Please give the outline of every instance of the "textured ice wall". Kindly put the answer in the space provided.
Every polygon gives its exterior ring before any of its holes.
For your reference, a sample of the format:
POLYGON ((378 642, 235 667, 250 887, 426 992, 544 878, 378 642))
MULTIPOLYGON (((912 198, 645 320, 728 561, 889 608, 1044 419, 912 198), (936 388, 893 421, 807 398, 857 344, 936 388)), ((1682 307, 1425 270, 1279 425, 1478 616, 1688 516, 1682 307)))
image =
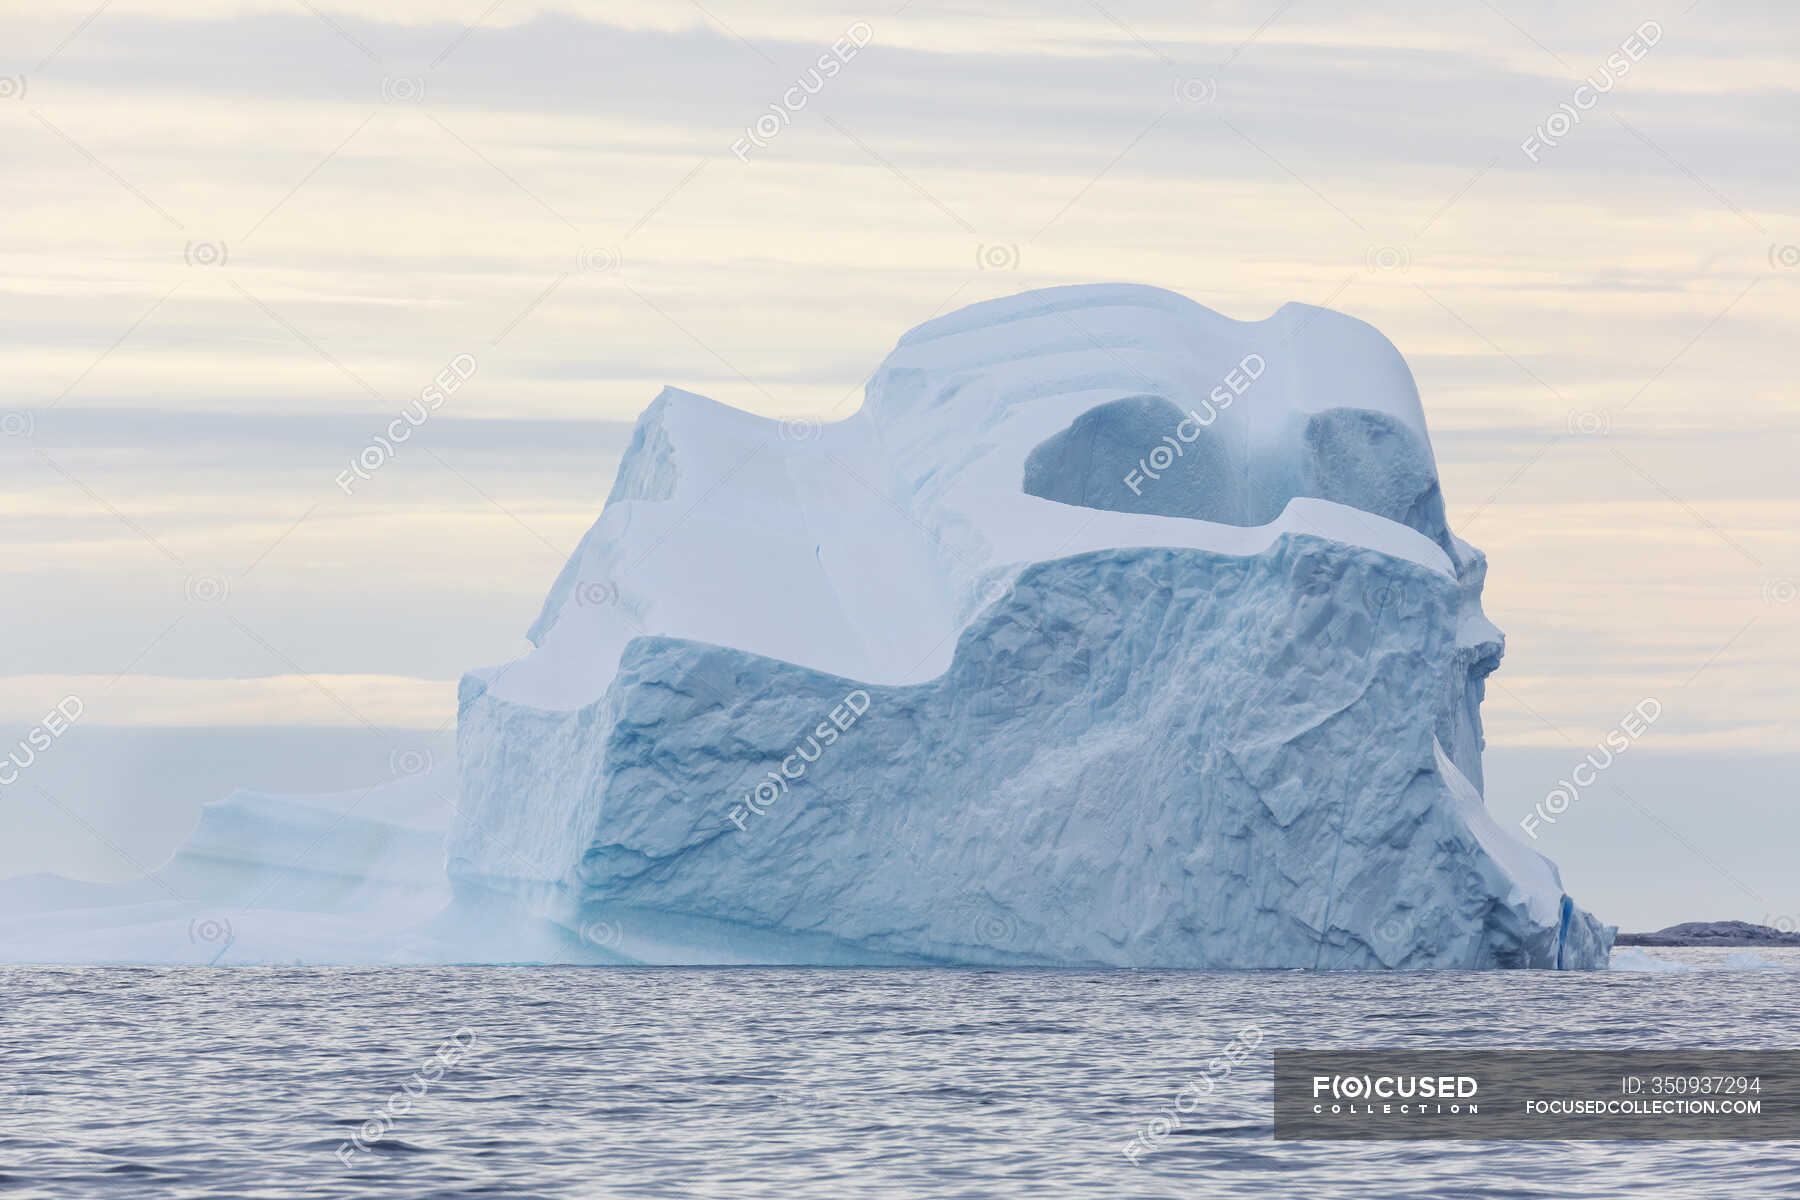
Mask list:
POLYGON ((671 389, 646 411, 604 511, 552 588, 526 658, 464 678, 458 731, 462 790, 450 869, 463 896, 505 892, 575 929, 599 924, 620 960, 676 962, 986 962, 1243 967, 1604 967, 1612 933, 1566 897, 1553 866, 1493 825, 1481 801, 1479 700, 1504 644, 1479 607, 1486 560, 1449 532, 1418 396, 1400 355, 1374 329, 1336 313, 1289 304, 1265 322, 1235 322, 1164 291, 1120 285, 1043 291, 971 307, 908 333, 870 384, 863 411, 833 426, 780 425, 671 389))
MULTIPOLYGON (((472 687, 464 708, 468 794, 494 799, 485 821, 507 823, 506 795, 558 796, 566 803, 510 825, 540 855, 584 922, 603 921, 649 946, 653 960, 707 959, 736 943, 777 961, 938 961, 1227 967, 1481 967, 1605 965, 1606 932, 1584 912, 1562 931, 1560 898, 1525 894, 1469 827, 1435 756, 1434 704, 1457 667, 1454 582, 1374 552, 1292 534, 1261 556, 1235 558, 1172 550, 1111 550, 1033 567, 964 634, 951 670, 929 684, 873 687, 724 648, 658 638, 635 641, 609 694, 590 708, 554 715, 521 711, 472 687), (867 710, 825 745, 813 731, 858 690, 867 710), (800 776, 754 794, 785 763, 800 776)), ((488 841, 459 841, 460 875, 504 886, 515 874, 488 841)))

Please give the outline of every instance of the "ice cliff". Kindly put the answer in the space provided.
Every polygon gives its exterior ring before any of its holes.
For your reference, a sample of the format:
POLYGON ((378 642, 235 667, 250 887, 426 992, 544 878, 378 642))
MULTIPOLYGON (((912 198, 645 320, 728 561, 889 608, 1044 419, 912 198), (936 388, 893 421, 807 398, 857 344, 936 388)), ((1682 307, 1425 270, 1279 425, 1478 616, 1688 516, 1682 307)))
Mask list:
POLYGON ((1239 968, 1604 968, 1614 932, 1574 905, 1551 864, 1497 827, 1482 801, 1480 700, 1504 641, 1480 608, 1486 561, 1450 531, 1417 390, 1401 355, 1367 324, 1296 303, 1259 322, 1237 322, 1157 288, 1111 285, 1051 289, 975 305, 909 332, 869 382, 861 410, 836 423, 765 419, 671 388, 643 412, 603 510, 551 588, 524 657, 461 681, 456 767, 341 796, 310 798, 241 792, 208 807, 182 853, 143 881, 108 888, 43 877, 0 883, 0 961, 960 963, 1239 968))
POLYGON ((909 332, 868 384, 862 409, 838 423, 768 420, 668 389, 642 415, 604 510, 550 590, 525 658, 466 676, 459 699, 460 805, 448 842, 449 877, 465 904, 511 901, 573 929, 603 929, 606 953, 623 962, 940 962, 1189 967, 1604 967, 1613 931, 1573 905, 1551 864, 1492 823, 1482 801, 1480 700, 1504 640, 1480 610, 1485 559, 1449 531, 1419 397, 1404 360, 1375 329, 1338 313, 1290 303, 1262 322, 1237 322, 1157 288, 1111 285, 1052 289, 975 305, 909 332))

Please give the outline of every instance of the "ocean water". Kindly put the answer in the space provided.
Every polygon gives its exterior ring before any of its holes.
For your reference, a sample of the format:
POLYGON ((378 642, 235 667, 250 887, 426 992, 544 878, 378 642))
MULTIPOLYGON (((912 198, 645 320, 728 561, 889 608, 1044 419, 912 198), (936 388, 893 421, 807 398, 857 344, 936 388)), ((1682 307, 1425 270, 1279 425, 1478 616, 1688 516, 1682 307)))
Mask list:
POLYGON ((927 970, 484 968, 0 968, 0 1193, 50 1197, 908 1197, 1597 1197, 1800 1197, 1800 1143, 1368 1143, 1272 1141, 1270 1049, 1277 1046, 1767 1048, 1800 1046, 1794 955, 1760 952, 1787 970, 1724 969, 1720 953, 1655 950, 1654 958, 1702 968, 1676 973, 1264 973, 927 970), (1249 1028, 1261 1043, 1172 1131, 1158 1116, 1249 1028), (1122 1150, 1148 1128, 1135 1164, 1122 1150))

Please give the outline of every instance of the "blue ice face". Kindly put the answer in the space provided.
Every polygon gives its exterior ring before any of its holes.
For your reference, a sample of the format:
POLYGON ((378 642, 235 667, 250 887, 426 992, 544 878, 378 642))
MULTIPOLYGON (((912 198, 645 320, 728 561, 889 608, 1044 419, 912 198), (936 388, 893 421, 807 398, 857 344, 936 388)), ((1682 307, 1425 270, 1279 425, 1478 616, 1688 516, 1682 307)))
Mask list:
POLYGON ((1334 407, 1290 422, 1291 439, 1274 449, 1251 447, 1232 425, 1221 422, 1222 409, 1209 397, 1185 409, 1163 396, 1135 395, 1097 405, 1033 448, 1025 462, 1023 490, 1028 494, 1070 505, 1254 526, 1274 521, 1294 496, 1328 499, 1414 528, 1454 555, 1431 451, 1410 427, 1383 412, 1334 407))

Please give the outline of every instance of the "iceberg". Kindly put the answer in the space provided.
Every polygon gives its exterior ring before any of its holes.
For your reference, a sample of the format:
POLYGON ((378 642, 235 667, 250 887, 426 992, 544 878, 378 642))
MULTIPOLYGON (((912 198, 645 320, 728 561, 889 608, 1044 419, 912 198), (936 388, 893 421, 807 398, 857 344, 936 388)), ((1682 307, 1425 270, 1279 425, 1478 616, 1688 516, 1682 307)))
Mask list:
MULTIPOLYGON (((333 876, 299 898, 323 922, 396 888, 440 914, 356 955, 488 962, 544 957, 616 963, 955 964, 1251 969, 1606 968, 1615 930, 1573 904, 1553 864, 1513 839, 1486 813, 1480 703, 1505 641, 1480 608, 1486 559, 1450 531, 1418 392, 1401 354, 1373 327, 1330 310, 1290 303, 1262 321, 1239 322, 1155 287, 1096 285, 1042 290, 970 306, 908 332, 870 380, 860 410, 836 423, 758 417, 670 387, 642 413, 603 509, 551 587, 524 656, 462 679, 449 827, 407 838, 378 821, 327 854, 333 876)), ((197 845, 236 821, 235 859, 281 858, 311 810, 293 798, 273 807, 240 797, 202 826, 197 845)))
POLYGON ((406 950, 418 938, 400 931, 425 924, 452 900, 441 865, 450 809, 440 797, 454 794, 455 770, 439 766, 366 789, 316 796, 280 795, 242 789, 204 807, 193 831, 169 861, 142 878, 119 884, 93 884, 43 874, 0 881, 0 961, 67 962, 147 962, 194 965, 218 962, 369 962, 436 961, 432 948, 406 950))

